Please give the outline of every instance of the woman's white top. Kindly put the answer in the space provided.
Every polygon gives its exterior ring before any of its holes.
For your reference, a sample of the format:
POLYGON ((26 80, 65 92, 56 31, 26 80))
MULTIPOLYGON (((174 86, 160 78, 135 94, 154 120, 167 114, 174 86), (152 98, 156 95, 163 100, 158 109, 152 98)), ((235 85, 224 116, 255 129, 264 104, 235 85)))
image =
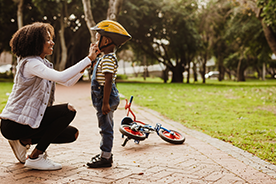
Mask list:
POLYGON ((35 76, 48 80, 53 81, 66 86, 71 86, 75 84, 80 78, 82 75, 81 71, 85 68, 91 63, 90 59, 87 57, 82 60, 76 64, 62 71, 58 71, 54 69, 48 67, 43 63, 37 59, 33 58, 28 60, 28 61, 25 65, 24 71, 23 73, 24 77, 29 78, 35 77, 35 76))

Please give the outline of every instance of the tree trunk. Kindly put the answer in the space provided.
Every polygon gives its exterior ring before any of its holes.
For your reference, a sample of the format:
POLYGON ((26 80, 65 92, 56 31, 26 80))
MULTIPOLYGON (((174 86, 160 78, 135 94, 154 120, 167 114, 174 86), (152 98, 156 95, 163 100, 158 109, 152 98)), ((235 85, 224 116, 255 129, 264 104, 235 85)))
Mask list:
POLYGON ((205 61, 202 65, 202 69, 201 76, 204 84, 205 82, 206 84, 205 72, 206 74, 206 63, 205 61))
POLYGON ((163 70, 163 79, 164 83, 167 83, 168 79, 169 68, 167 66, 165 70, 163 70))
POLYGON ((264 81, 265 80, 265 76, 266 72, 265 62, 263 62, 262 73, 262 80, 264 81))
MULTIPOLYGON (((201 76, 204 84, 205 82, 206 84, 206 77, 205 79, 206 70, 207 56, 207 54, 204 54, 204 57, 200 57, 202 60, 202 65, 200 71, 201 76)), ((198 60, 200 61, 199 57, 198 60)))
POLYGON ((264 33, 265 36, 269 46, 274 54, 276 55, 276 41, 275 34, 272 29, 272 28, 267 26, 262 19, 261 21, 264 33))
POLYGON ((95 33, 95 32, 90 29, 90 28, 95 26, 96 24, 93 17, 92 12, 92 10, 90 0, 82 0, 83 6, 85 17, 86 24, 90 33, 91 37, 91 43, 95 43, 96 42, 95 33))
MULTIPOLYGON (((61 47, 61 60, 59 64, 59 67, 58 67, 60 71, 65 69, 65 67, 67 60, 67 47, 65 41, 64 33, 65 31, 64 14, 64 8, 66 7, 62 6, 65 4, 62 3, 61 13, 60 24, 61 27, 59 32, 61 47)), ((64 3, 66 3, 65 1, 64 3)))
MULTIPOLYGON (((23 26, 23 6, 24 0, 13 0, 17 5, 17 17, 18 29, 22 28, 23 26)), ((17 73, 16 72, 17 59, 14 57, 13 56, 12 63, 12 68, 14 69, 14 73, 13 74, 17 73)))
POLYGON ((219 73, 218 80, 221 81, 224 79, 224 73, 223 60, 221 55, 219 55, 218 58, 218 67, 219 73))
POLYGON ((175 83, 183 83, 183 75, 184 69, 182 65, 181 67, 181 63, 177 63, 175 67, 172 68, 172 81, 170 82, 175 83))
POLYGON ((187 67, 188 65, 187 72, 187 82, 185 83, 190 83, 189 78, 190 80, 190 62, 188 62, 187 67))
POLYGON ((237 81, 240 81, 240 74, 241 66, 242 58, 240 58, 238 63, 237 70, 237 81))
POLYGON ((238 72, 238 77, 239 75, 238 81, 242 82, 240 81, 246 81, 245 78, 245 77, 244 73, 246 68, 242 68, 242 66, 238 72))
POLYGON ((231 76, 231 70, 230 70, 227 68, 225 68, 225 71, 227 74, 230 81, 232 77, 231 76))
POLYGON ((242 64, 241 66, 242 62, 242 61, 244 57, 243 47, 239 50, 241 51, 239 60, 237 68, 237 81, 245 81, 244 72, 244 70, 242 70, 242 64))
POLYGON ((117 19, 118 14, 121 8, 123 1, 124 0, 109 0, 109 7, 107 13, 107 20, 112 20, 116 21, 117 19))
POLYGON ((197 82, 198 81, 197 76, 197 67, 195 62, 193 62, 193 72, 194 78, 194 82, 197 82))
POLYGON ((238 82, 243 81, 247 81, 245 79, 245 75, 244 74, 247 67, 248 66, 242 66, 241 62, 242 64, 242 59, 240 59, 238 64, 237 73, 237 80, 238 82))
POLYGON ((143 64, 144 66, 143 77, 145 81, 147 76, 148 76, 147 65, 147 59, 145 53, 143 56, 143 64))
POLYGON ((24 0, 13 0, 17 5, 17 17, 18 29, 22 28, 23 26, 23 8, 24 0))

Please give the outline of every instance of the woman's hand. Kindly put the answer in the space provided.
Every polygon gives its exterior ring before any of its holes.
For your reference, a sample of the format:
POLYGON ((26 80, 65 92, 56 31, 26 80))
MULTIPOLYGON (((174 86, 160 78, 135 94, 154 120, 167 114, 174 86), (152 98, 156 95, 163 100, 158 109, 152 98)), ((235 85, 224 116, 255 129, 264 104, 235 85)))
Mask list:
POLYGON ((88 57, 91 61, 95 60, 96 58, 101 52, 99 49, 97 44, 93 44, 91 43, 90 45, 88 57))

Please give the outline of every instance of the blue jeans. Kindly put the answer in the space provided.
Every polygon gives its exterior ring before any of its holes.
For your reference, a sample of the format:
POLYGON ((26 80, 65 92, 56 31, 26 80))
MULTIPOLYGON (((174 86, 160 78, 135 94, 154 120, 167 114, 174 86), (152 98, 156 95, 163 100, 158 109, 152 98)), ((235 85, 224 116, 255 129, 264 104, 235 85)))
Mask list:
POLYGON ((112 85, 112 88, 109 100, 109 103, 111 110, 107 115, 103 115, 102 111, 103 95, 103 86, 100 86, 96 80, 92 77, 91 92, 91 94, 93 105, 97 111, 98 125, 100 129, 100 133, 102 137, 100 145, 100 148, 102 152, 101 154, 103 158, 108 158, 111 156, 111 152, 113 145, 113 136, 114 132, 113 129, 114 125, 113 116, 114 111, 116 110, 120 102, 119 93, 117 89, 115 84, 112 85))

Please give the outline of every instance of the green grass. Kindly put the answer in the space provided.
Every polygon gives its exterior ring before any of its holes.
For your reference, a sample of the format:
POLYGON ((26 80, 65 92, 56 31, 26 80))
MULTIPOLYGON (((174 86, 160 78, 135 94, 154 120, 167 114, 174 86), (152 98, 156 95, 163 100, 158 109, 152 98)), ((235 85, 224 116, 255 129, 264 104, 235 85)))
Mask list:
POLYGON ((11 91, 13 83, 11 82, 0 82, 0 112, 2 112, 2 110, 5 106, 8 98, 8 96, 11 91))
MULTIPOLYGON (((173 120, 181 123, 187 127, 193 129, 203 132, 211 136, 230 143, 259 157, 271 163, 276 164, 276 153, 275 151, 276 139, 276 80, 258 81, 260 80, 252 80, 245 82, 239 82, 227 81, 219 82, 215 80, 207 80, 207 84, 197 83, 185 84, 164 84, 161 79, 155 78, 151 79, 147 78, 145 82, 140 78, 138 79, 128 79, 128 82, 122 83, 117 83, 119 91, 128 98, 132 95, 134 96, 134 103, 154 110, 173 120)), ((0 82, 0 113, 4 107, 8 98, 7 93, 10 93, 12 88, 12 82, 0 82)))
POLYGON ((201 131, 211 136, 230 143, 259 157, 271 163, 276 164, 276 154, 275 150, 276 138, 276 80, 272 80, 262 81, 254 80, 246 82, 237 82, 229 81, 219 82, 215 80, 208 80, 206 84, 197 83, 191 84, 174 84, 150 83, 118 83, 118 88, 120 92, 128 98, 132 95, 134 96, 134 103, 144 106, 159 112, 163 115, 173 120, 181 123, 189 128, 201 131))

